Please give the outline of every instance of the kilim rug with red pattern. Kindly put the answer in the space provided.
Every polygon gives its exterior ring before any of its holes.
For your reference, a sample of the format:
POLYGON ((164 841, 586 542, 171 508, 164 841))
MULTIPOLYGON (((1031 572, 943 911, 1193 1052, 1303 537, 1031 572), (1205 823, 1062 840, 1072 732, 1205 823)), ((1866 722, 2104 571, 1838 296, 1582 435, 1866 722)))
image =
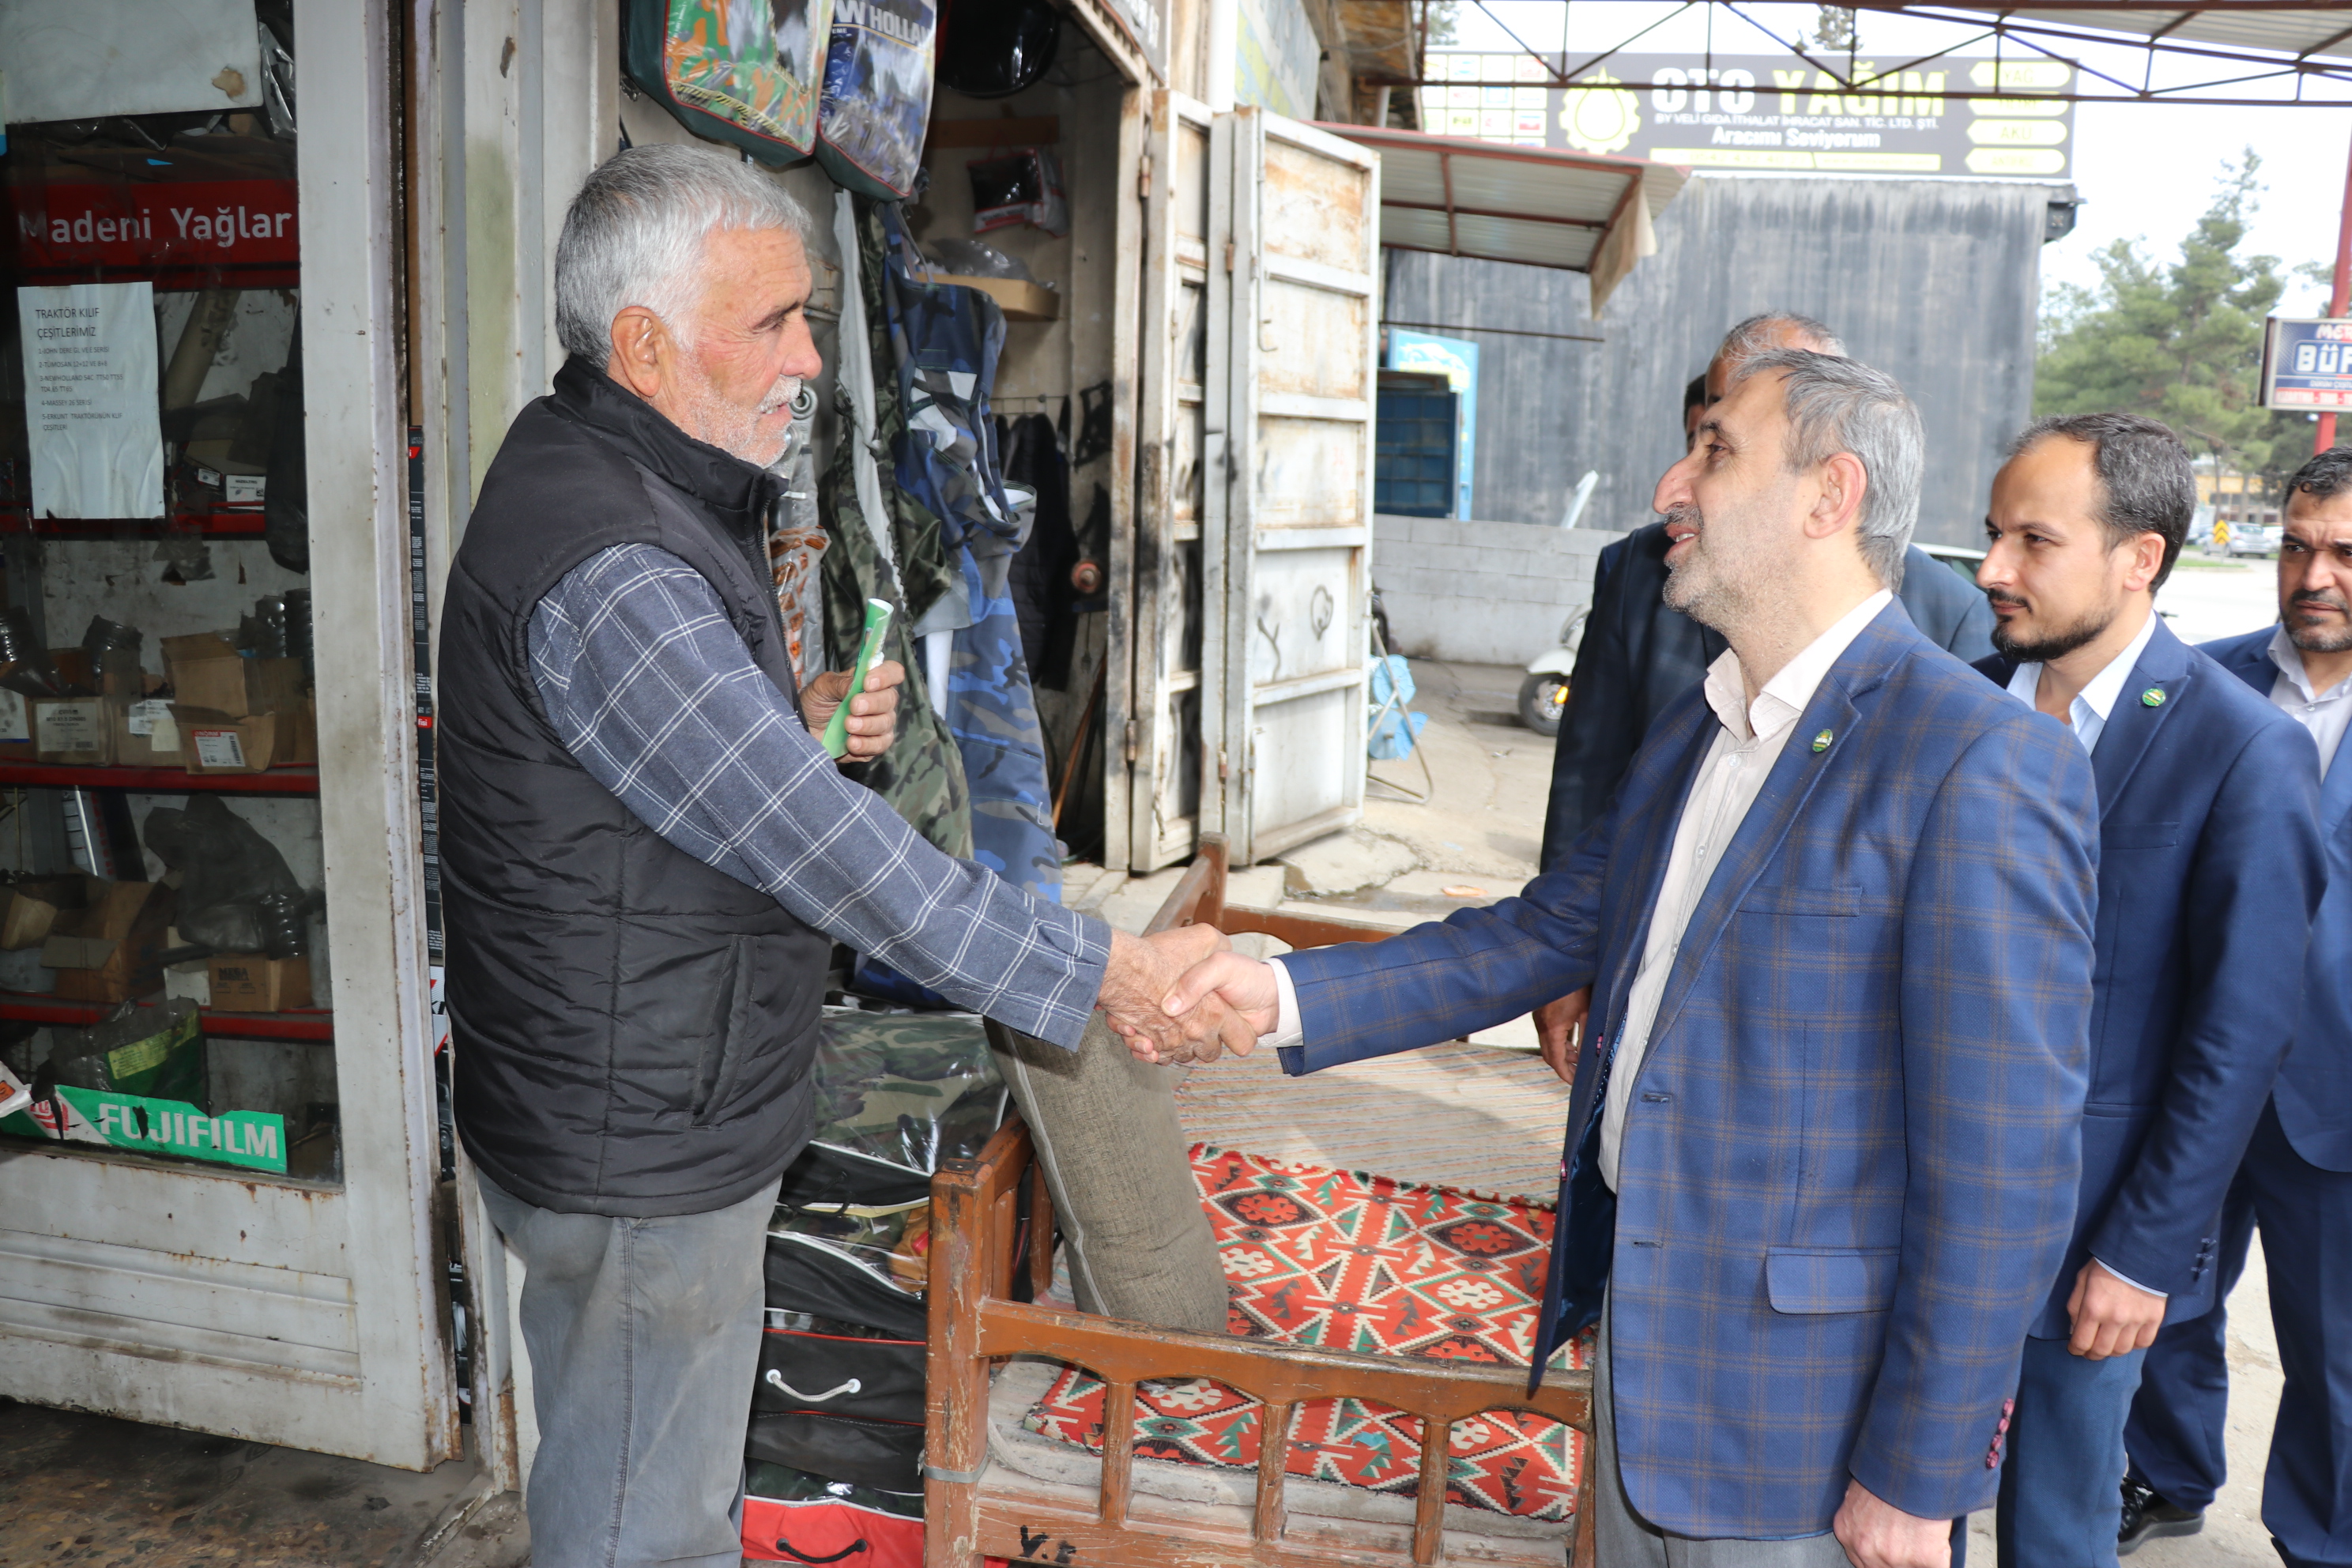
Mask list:
MULTIPOLYGON (((1217 1239, 1229 1291, 1229 1329, 1234 1335, 1366 1352, 1526 1366, 1533 1347, 1554 1215, 1549 1205, 1305 1165, 1196 1144, 1192 1165, 1217 1239)), ((1449 1503, 1543 1521, 1570 1518, 1585 1439, 1570 1426, 1527 1411, 1492 1411, 1455 1425, 1447 1487, 1449 1503)), ((1291 1434, 1287 1474, 1408 1497, 1418 1494, 1421 1422, 1383 1405, 1339 1398, 1301 1405, 1291 1434)), ((1138 1389, 1137 1456, 1250 1471, 1258 1466, 1260 1404, 1209 1380, 1144 1384, 1138 1389)), ((1099 1451, 1105 1385, 1073 1368, 1059 1376, 1024 1422, 1034 1433, 1099 1451)), ((1590 1337, 1580 1337, 1551 1363, 1581 1369, 1590 1365, 1590 1337)))

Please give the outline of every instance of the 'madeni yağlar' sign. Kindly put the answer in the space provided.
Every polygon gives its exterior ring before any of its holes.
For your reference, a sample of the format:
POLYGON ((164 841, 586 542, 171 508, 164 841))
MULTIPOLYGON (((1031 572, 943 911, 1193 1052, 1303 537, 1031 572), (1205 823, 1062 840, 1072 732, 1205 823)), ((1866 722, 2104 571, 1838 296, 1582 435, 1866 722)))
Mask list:
MULTIPOLYGON (((1828 71, 1792 55, 1714 56, 1620 54, 1580 74, 1569 88, 1549 86, 1544 67, 1528 55, 1451 52, 1430 56, 1430 74, 1454 85, 1423 88, 1423 124, 1434 133, 1599 153, 1623 153, 1694 168, 1785 174, 1826 173, 2041 178, 2065 177, 2071 169, 2072 103, 2049 96, 2070 89, 2074 70, 2059 61, 1945 58, 1904 70, 1894 62, 1853 61, 1851 91, 1828 71), (1947 94, 1961 90, 2011 94, 1999 99, 1953 100, 1947 94)), ((1827 62, 1843 73, 1848 63, 1841 57, 1827 62)))

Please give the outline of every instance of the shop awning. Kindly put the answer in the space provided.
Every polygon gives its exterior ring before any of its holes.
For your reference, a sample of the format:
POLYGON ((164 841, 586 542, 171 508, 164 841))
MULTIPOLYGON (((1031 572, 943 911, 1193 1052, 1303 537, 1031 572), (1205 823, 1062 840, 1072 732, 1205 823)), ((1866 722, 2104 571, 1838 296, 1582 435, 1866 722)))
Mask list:
POLYGON ((1899 3, 1895 0, 1860 0, 1864 8, 1953 20, 1999 19, 2006 23, 2034 22, 2138 37, 2161 44, 2206 44, 2223 50, 2256 50, 2299 58, 2352 58, 2352 16, 2341 4, 2313 4, 2306 0, 2237 0, 2233 3, 2200 5, 2147 6, 2116 4, 2112 0, 2072 0, 2039 5, 2008 6, 1899 3))
POLYGON ((1388 247, 1591 273, 1593 312, 1637 261, 1657 249, 1652 223, 1683 186, 1688 171, 1641 159, 1586 154, 1359 125, 1324 124, 1318 128, 1381 153, 1381 244, 1388 247))

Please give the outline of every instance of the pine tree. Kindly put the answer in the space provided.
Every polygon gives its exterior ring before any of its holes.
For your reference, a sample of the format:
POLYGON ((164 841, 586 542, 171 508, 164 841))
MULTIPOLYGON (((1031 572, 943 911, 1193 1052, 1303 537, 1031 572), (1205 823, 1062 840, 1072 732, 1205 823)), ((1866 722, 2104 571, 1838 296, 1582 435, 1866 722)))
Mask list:
POLYGON ((2037 414, 2122 410, 2159 417, 2224 468, 2259 474, 2276 484, 2309 454, 2309 421, 2257 406, 2263 324, 2284 289, 2277 257, 2238 255, 2263 188, 2257 179, 2262 161, 2250 147, 2237 163, 2224 164, 2213 203, 2181 243, 2178 260, 2159 266, 2130 240, 2117 240, 2095 254, 2101 282, 2095 288, 2058 284, 2043 299, 2033 405, 2037 414))

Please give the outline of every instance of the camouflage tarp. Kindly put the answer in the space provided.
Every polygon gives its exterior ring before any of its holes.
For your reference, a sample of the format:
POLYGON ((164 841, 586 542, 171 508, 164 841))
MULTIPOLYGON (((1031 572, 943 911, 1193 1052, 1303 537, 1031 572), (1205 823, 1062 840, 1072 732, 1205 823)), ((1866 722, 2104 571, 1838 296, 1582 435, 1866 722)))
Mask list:
POLYGON ((939 520, 942 542, 961 571, 970 622, 955 631, 946 700, 948 727, 962 756, 972 814, 973 858, 1034 895, 1058 900, 1062 878, 1044 744, 1008 582, 1011 561, 1027 535, 1034 497, 1004 486, 988 405, 1006 329, 994 300, 975 289, 929 284, 913 272, 912 247, 887 208, 882 218, 890 239, 882 273, 892 356, 897 367, 900 424, 891 442, 896 486, 939 520))
POLYGON ((826 1007, 814 1072, 818 1145, 926 1176, 935 1173, 941 1159, 976 1155, 1002 1121, 1006 1092, 993 1063, 981 1017, 966 1014, 870 1013, 849 1007, 826 1007))
MULTIPOLYGON (((853 467, 855 438, 844 437, 820 486, 822 521, 831 542, 819 560, 825 609, 828 668, 851 668, 863 628, 866 599, 877 598, 893 604, 894 613, 882 651, 908 672, 899 698, 897 738, 887 752, 866 764, 862 781, 937 847, 959 858, 971 858, 972 843, 968 788, 960 752, 930 701, 922 662, 908 636, 913 621, 889 563, 883 560, 856 500, 853 467)), ((894 487, 884 486, 894 510, 908 506, 894 487)), ((882 398, 886 419, 896 412, 895 394, 882 398)), ((852 422, 844 407, 842 427, 848 431, 852 422)))

